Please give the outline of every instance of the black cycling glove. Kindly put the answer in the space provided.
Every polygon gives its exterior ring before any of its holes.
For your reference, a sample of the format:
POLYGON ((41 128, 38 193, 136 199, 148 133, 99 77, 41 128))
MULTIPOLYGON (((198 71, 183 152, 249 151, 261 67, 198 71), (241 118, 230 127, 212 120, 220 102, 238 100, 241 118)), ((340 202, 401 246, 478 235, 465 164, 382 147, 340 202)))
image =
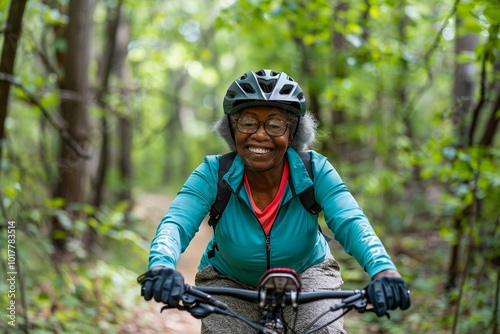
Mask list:
POLYGON ((169 268, 161 269, 151 270, 139 277, 138 280, 141 285, 141 294, 147 302, 153 298, 158 302, 162 302, 171 306, 177 306, 183 295, 185 287, 184 283, 184 279, 181 273, 169 268))
POLYGON ((376 279, 367 285, 365 289, 367 293, 370 304, 372 304, 375 312, 380 317, 385 315, 387 310, 393 310, 398 308, 398 307, 404 310, 408 309, 411 305, 410 293, 404 279, 397 277, 384 276, 376 279))

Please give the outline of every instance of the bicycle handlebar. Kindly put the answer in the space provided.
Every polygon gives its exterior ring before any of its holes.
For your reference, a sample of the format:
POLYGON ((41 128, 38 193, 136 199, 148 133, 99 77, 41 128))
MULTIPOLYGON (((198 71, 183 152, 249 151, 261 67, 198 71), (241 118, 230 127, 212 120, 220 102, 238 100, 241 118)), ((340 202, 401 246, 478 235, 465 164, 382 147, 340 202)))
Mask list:
MULTIPOLYGON (((339 291, 327 291, 305 292, 300 293, 297 300, 299 304, 303 304, 325 299, 346 299, 350 297, 357 296, 360 298, 366 298, 366 294, 365 290, 341 290, 339 291)), ((259 298, 259 295, 257 291, 248 290, 233 288, 207 287, 203 287, 199 287, 191 288, 202 292, 213 295, 221 295, 235 297, 239 299, 251 302, 258 302, 259 298)), ((289 293, 285 293, 285 301, 286 300, 289 293)))
MULTIPOLYGON (((213 313, 220 313, 228 310, 228 306, 224 303, 211 296, 214 295, 221 295, 233 297, 258 304, 261 300, 262 296, 256 291, 234 288, 210 287, 196 287, 185 284, 185 292, 182 298, 182 305, 174 306, 166 305, 162 309, 176 308, 187 311, 197 318, 202 318, 213 313)), ((325 299, 342 299, 341 303, 332 306, 332 310, 343 309, 343 308, 354 309, 361 313, 368 311, 366 307, 368 303, 365 290, 351 290, 347 291, 328 291, 302 292, 297 296, 294 291, 287 291, 281 295, 281 306, 295 306, 299 305, 325 299)))
MULTIPOLYGON (((280 293, 272 293, 234 288, 210 287, 196 287, 186 284, 184 294, 182 298, 182 303, 176 306, 168 305, 164 306, 161 310, 175 308, 189 312, 194 317, 200 319, 204 318, 211 314, 220 314, 237 318, 264 333, 276 333, 276 332, 236 313, 229 308, 227 304, 211 296, 214 295, 221 295, 233 297, 246 301, 258 304, 261 309, 270 305, 281 307, 291 306, 295 308, 299 305, 325 299, 339 299, 342 301, 332 306, 327 312, 332 312, 343 309, 344 311, 341 316, 335 319, 334 321, 354 309, 361 313, 372 311, 374 309, 367 309, 368 302, 368 298, 365 290, 299 292, 294 290, 290 290, 280 293)), ((310 324, 308 328, 312 328, 313 325, 322 315, 310 324)), ((319 328, 313 328, 304 333, 311 333, 319 328)))

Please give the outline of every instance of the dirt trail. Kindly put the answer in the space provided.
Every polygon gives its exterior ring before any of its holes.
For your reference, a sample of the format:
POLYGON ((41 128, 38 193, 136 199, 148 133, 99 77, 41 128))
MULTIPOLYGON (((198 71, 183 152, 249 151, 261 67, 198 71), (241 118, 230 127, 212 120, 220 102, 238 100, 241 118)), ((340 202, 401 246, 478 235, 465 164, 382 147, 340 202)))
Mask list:
MULTIPOLYGON (((148 309, 143 312, 148 312, 147 316, 154 328, 140 329, 140 333, 180 333, 191 334, 200 333, 201 321, 194 318, 188 313, 176 310, 169 310, 159 315, 160 305, 154 302, 149 302, 148 309)), ((183 274, 186 283, 193 284, 197 270, 198 264, 208 242, 212 235, 212 231, 205 220, 201 225, 199 231, 195 236, 186 250, 181 256, 176 269, 183 274)), ((172 199, 160 194, 142 194, 137 197, 134 212, 137 216, 151 222, 153 233, 171 203, 172 199)))

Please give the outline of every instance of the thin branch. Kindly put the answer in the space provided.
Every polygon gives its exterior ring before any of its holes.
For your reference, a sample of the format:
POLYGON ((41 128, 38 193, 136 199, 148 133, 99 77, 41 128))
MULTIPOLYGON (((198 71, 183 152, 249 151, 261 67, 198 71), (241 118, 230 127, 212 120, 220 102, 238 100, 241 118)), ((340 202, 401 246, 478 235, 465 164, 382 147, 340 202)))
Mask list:
POLYGON ((477 123, 480 114, 486 100, 486 73, 487 61, 490 55, 491 50, 487 50, 484 55, 482 61, 482 66, 480 86, 480 99, 476 107, 473 112, 473 116, 471 124, 469 131, 469 135, 468 140, 469 146, 473 145, 474 133, 477 123))
MULTIPOLYGON (((41 61, 44 65, 46 69, 49 73, 58 73, 58 72, 51 62, 44 45, 43 41, 42 40, 42 45, 39 47, 36 42, 37 40, 31 33, 30 36, 34 46, 33 50, 36 55, 38 55, 41 61)), ((46 36, 46 34, 43 35, 46 36)))
MULTIPOLYGON (((162 126, 152 131, 146 138, 142 140, 140 144, 134 145, 134 147, 143 147, 149 144, 149 142, 155 138, 158 135, 177 123, 179 119, 178 113, 175 106, 173 116, 162 126)), ((167 97, 174 101, 174 105, 177 106, 184 102, 187 104, 192 105, 192 101, 188 101, 180 98, 180 94, 179 93, 181 89, 184 85, 186 81, 186 76, 179 76, 179 80, 176 82, 174 90, 171 94, 165 93, 161 93, 168 96, 167 97)))
POLYGON ((472 211, 470 216, 470 220, 468 236, 468 245, 467 249, 465 253, 466 258, 464 261, 464 271, 463 269, 460 285, 458 289, 458 298, 456 302, 456 307, 454 315, 452 331, 451 333, 453 334, 457 333, 458 325, 460 319, 461 309, 460 305, 465 293, 465 286, 468 279, 469 274, 472 260, 476 249, 474 237, 474 233, 476 222, 476 217, 478 209, 477 186, 478 186, 479 172, 475 176, 475 183, 473 191, 473 196, 472 211))
POLYGON ((491 146, 494 140, 495 134, 498 128, 499 122, 500 124, 500 119, 497 115, 500 110, 500 93, 499 93, 494 104, 493 104, 492 108, 490 112, 490 116, 488 120, 484 134, 479 143, 479 145, 486 146, 491 146))
POLYGON ((500 271, 498 271, 497 274, 497 281, 495 291, 495 297, 493 315, 493 321, 492 319, 493 325, 492 334, 494 334, 498 333, 499 321, 498 322, 499 317, 499 313, 500 293, 500 271))
POLYGON ((135 147, 143 147, 149 145, 150 142, 157 136, 167 130, 172 126, 178 121, 178 117, 171 117, 164 125, 153 130, 151 132, 147 137, 140 142, 141 143, 133 146, 135 147))
POLYGON ((4 73, 0 73, 0 80, 8 83, 21 89, 26 96, 29 102, 35 106, 39 108, 42 113, 53 127, 60 133, 62 138, 74 151, 77 155, 85 159, 89 159, 92 157, 85 152, 81 146, 74 140, 64 127, 60 125, 58 121, 43 107, 37 97, 32 94, 21 82, 19 79, 11 75, 4 73))

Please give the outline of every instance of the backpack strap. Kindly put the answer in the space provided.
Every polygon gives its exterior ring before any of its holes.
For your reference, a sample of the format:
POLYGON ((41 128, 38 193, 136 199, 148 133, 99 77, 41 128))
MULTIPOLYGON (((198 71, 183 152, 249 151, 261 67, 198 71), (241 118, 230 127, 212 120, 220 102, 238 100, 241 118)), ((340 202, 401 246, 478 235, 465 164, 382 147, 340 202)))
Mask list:
MULTIPOLYGON (((304 208, 311 214, 316 215, 320 213, 322 209, 321 205, 316 201, 314 193, 314 186, 312 185, 300 194, 299 193, 299 198, 304 208)), ((311 156, 308 152, 300 151, 296 153, 298 153, 302 161, 303 162, 311 180, 314 181, 314 176, 312 170, 311 156)), ((323 233, 320 225, 318 223, 318 228, 321 234, 323 235, 327 242, 331 241, 332 239, 323 233)))
MULTIPOLYGON (((299 195, 300 200, 304 208, 310 213, 314 215, 319 214, 322 210, 321 205, 318 204, 315 198, 314 193, 314 186, 312 185, 301 193, 299 195)), ((314 176, 312 170, 311 156, 309 153, 302 151, 296 153, 298 153, 307 171, 309 176, 312 181, 314 180, 314 176)))
POLYGON ((219 163, 217 196, 215 201, 211 208, 209 213, 210 217, 208 222, 209 226, 213 227, 214 231, 216 226, 224 211, 228 203, 229 199, 231 195, 231 191, 228 186, 223 179, 224 175, 228 172, 233 162, 237 152, 231 152, 220 157, 219 163))
MULTIPOLYGON (((208 223, 213 229, 215 234, 215 229, 217 224, 221 217, 227 205, 231 195, 231 191, 228 186, 223 179, 224 175, 228 172, 233 162, 237 152, 231 152, 222 156, 219 160, 218 182, 217 189, 217 195, 214 203, 211 208, 209 212, 209 219, 208 223)), ((212 248, 207 254, 209 258, 215 257, 215 251, 218 247, 217 242, 212 243, 212 248)))

